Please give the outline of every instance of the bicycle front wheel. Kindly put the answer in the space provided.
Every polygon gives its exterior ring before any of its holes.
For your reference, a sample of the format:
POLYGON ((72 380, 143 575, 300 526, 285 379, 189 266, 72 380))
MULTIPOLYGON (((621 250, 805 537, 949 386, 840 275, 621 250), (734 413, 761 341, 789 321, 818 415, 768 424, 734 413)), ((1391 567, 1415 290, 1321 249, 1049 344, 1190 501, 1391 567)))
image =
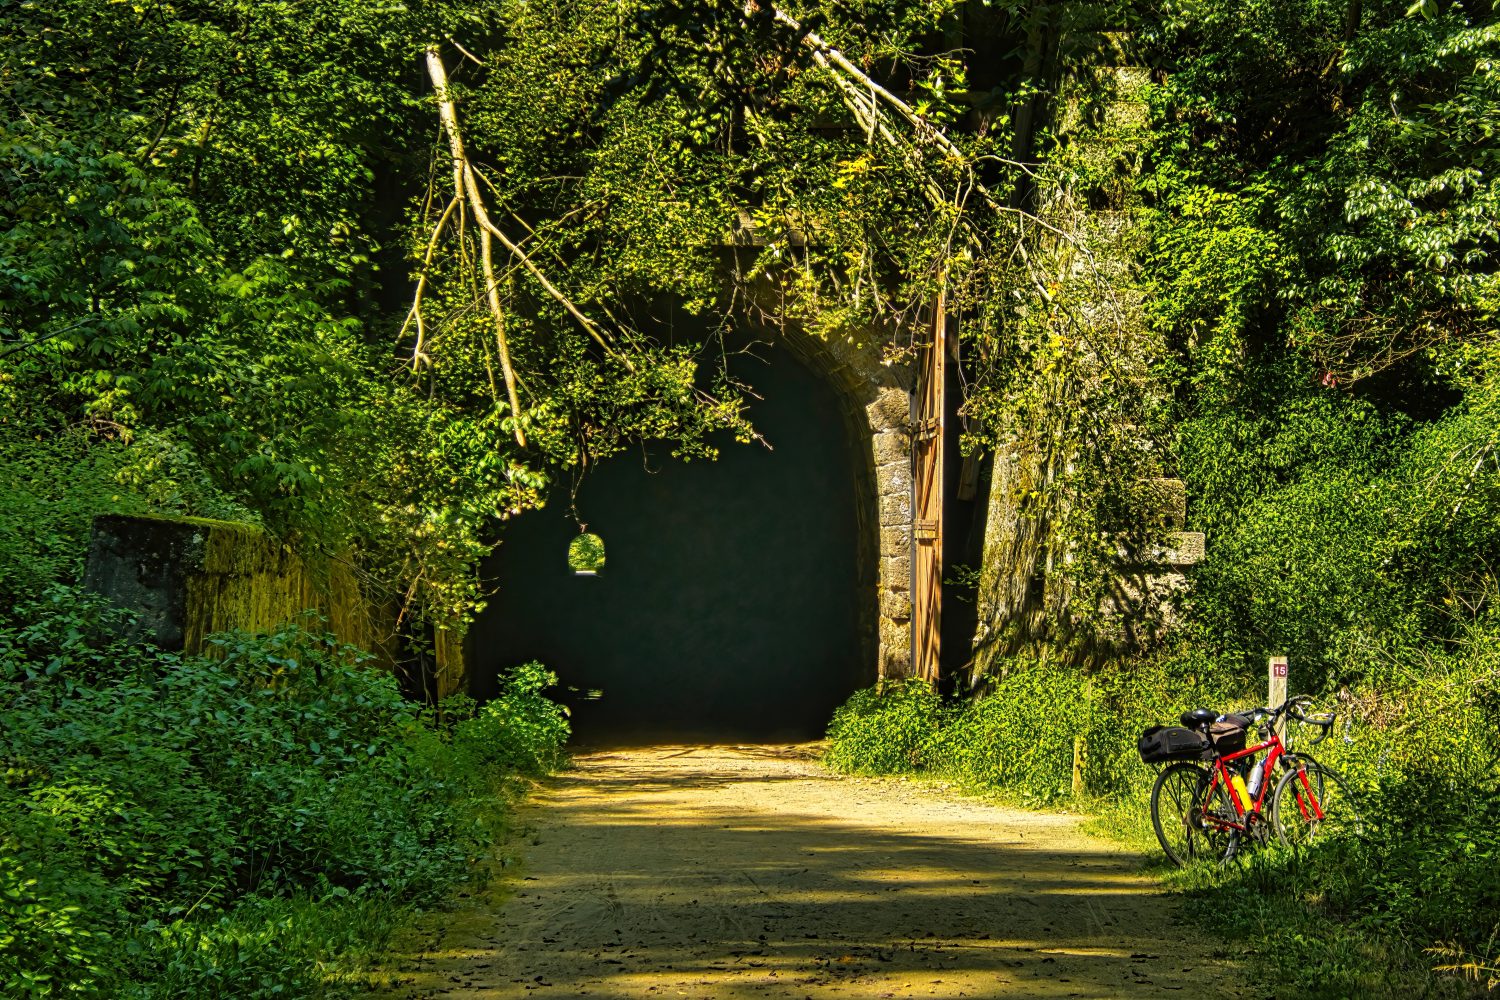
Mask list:
POLYGON ((1314 760, 1299 761, 1300 766, 1283 774, 1274 791, 1270 806, 1275 832, 1284 845, 1296 847, 1350 833, 1357 834, 1363 829, 1355 795, 1346 781, 1334 770, 1314 760))
POLYGON ((1162 769, 1153 786, 1150 802, 1151 817, 1157 838, 1169 860, 1179 867, 1184 866, 1206 849, 1200 799, 1210 779, 1210 771, 1193 764, 1179 761, 1162 769))

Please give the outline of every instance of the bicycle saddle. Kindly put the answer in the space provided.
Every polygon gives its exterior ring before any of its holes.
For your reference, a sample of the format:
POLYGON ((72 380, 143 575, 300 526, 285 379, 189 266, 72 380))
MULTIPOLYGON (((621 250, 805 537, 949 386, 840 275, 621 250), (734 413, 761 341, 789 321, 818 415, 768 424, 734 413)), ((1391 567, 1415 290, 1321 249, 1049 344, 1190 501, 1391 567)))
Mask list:
POLYGON ((1219 717, 1219 713, 1206 708, 1198 708, 1184 713, 1180 717, 1180 721, 1183 726, 1196 729, 1205 728, 1219 717))

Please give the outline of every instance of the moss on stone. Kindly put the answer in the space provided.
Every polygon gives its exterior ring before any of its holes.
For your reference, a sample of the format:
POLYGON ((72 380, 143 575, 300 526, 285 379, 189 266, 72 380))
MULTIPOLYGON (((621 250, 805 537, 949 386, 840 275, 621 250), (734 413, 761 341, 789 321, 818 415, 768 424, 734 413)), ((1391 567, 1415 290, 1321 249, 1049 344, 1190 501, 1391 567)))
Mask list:
MULTIPOLYGON (((354 565, 347 559, 304 560, 287 545, 256 525, 194 517, 105 515, 95 519, 85 586, 142 616, 142 636, 157 645, 196 654, 210 651, 204 644, 208 635, 234 629, 262 633, 296 620, 322 626, 344 642, 372 653, 383 666, 391 667, 396 660, 398 610, 388 602, 371 601, 363 594, 354 565)), ((437 648, 441 695, 457 690, 464 674, 462 633, 443 633, 437 648)))

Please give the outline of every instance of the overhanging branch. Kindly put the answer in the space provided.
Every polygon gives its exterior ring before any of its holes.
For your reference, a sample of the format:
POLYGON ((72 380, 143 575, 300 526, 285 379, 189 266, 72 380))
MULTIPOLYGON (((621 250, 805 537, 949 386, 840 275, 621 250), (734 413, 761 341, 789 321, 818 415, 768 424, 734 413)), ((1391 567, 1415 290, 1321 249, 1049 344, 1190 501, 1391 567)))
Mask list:
POLYGON ((547 277, 534 260, 493 221, 480 186, 478 175, 467 154, 444 63, 437 44, 426 48, 426 66, 436 95, 440 122, 447 138, 452 161, 453 195, 430 233, 411 307, 399 334, 403 338, 414 325, 417 334, 412 359, 414 369, 433 362, 427 352, 428 334, 422 307, 433 259, 453 217, 468 212, 480 229, 481 252, 479 265, 485 284, 484 299, 493 321, 497 350, 509 404, 515 418, 513 429, 518 445, 527 446, 520 419, 521 413, 517 376, 512 363, 491 243, 497 240, 524 271, 585 330, 592 339, 633 373, 636 369, 631 360, 615 349, 602 329, 547 277))

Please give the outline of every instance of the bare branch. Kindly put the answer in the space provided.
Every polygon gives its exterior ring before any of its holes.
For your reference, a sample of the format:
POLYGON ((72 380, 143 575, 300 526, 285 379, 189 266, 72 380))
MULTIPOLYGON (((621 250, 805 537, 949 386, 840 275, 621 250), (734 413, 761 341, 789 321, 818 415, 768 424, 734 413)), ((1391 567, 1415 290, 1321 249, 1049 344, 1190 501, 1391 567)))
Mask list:
POLYGON ((519 445, 526 448, 526 440, 520 424, 521 410, 514 371, 510 358, 505 335, 504 313, 502 309, 493 265, 491 236, 488 231, 481 231, 481 252, 488 304, 495 327, 497 351, 514 420, 514 434, 519 445))
POLYGON ((460 53, 480 67, 484 67, 485 63, 466 48, 451 35, 447 35, 446 38, 460 53))
MULTIPOLYGON (((633 362, 613 349, 596 323, 583 313, 575 303, 552 283, 529 256, 500 229, 490 218, 476 175, 464 148, 454 105, 449 95, 446 71, 437 47, 431 44, 426 51, 428 70, 438 97, 439 113, 448 137, 454 165, 454 183, 456 196, 466 201, 478 226, 503 245, 511 255, 553 299, 567 311, 601 347, 621 361, 629 371, 635 372, 633 362)), ((513 380, 513 373, 507 372, 507 385, 513 380)))
POLYGON ((455 195, 449 202, 433 229, 426 250, 410 310, 397 335, 398 342, 403 338, 414 321, 417 327, 417 341, 413 351, 413 370, 424 360, 431 362, 424 353, 425 339, 425 325, 422 313, 422 304, 433 259, 442 235, 453 212, 461 203, 455 195))
MULTIPOLYGON (((773 5, 767 4, 775 20, 797 32, 803 45, 809 48, 817 65, 830 71, 844 101, 872 141, 877 134, 894 148, 901 150, 909 165, 913 165, 911 153, 886 124, 880 120, 877 99, 893 110, 923 140, 938 148, 943 154, 963 164, 970 174, 969 186, 994 213, 1016 218, 1023 228, 1028 222, 1069 244, 1082 256, 1097 284, 1108 290, 1109 286, 1100 273, 1093 252, 1070 233, 1023 209, 1003 204, 985 185, 972 175, 972 161, 945 133, 900 98, 878 83, 841 52, 815 32, 804 30, 798 21, 773 5)), ((1030 265, 1029 254, 1022 238, 1015 248, 1039 297, 1050 303, 1053 296, 1046 283, 1037 277, 1030 265)), ((924 178, 924 191, 934 206, 945 205, 950 201, 930 178, 924 178)), ((1000 163, 1031 174, 1033 169, 1025 163, 987 155, 986 160, 1000 163)), ((1121 312, 1111 292, 1108 302, 1118 318, 1121 312)), ((976 233, 967 242, 978 242, 976 233)))

